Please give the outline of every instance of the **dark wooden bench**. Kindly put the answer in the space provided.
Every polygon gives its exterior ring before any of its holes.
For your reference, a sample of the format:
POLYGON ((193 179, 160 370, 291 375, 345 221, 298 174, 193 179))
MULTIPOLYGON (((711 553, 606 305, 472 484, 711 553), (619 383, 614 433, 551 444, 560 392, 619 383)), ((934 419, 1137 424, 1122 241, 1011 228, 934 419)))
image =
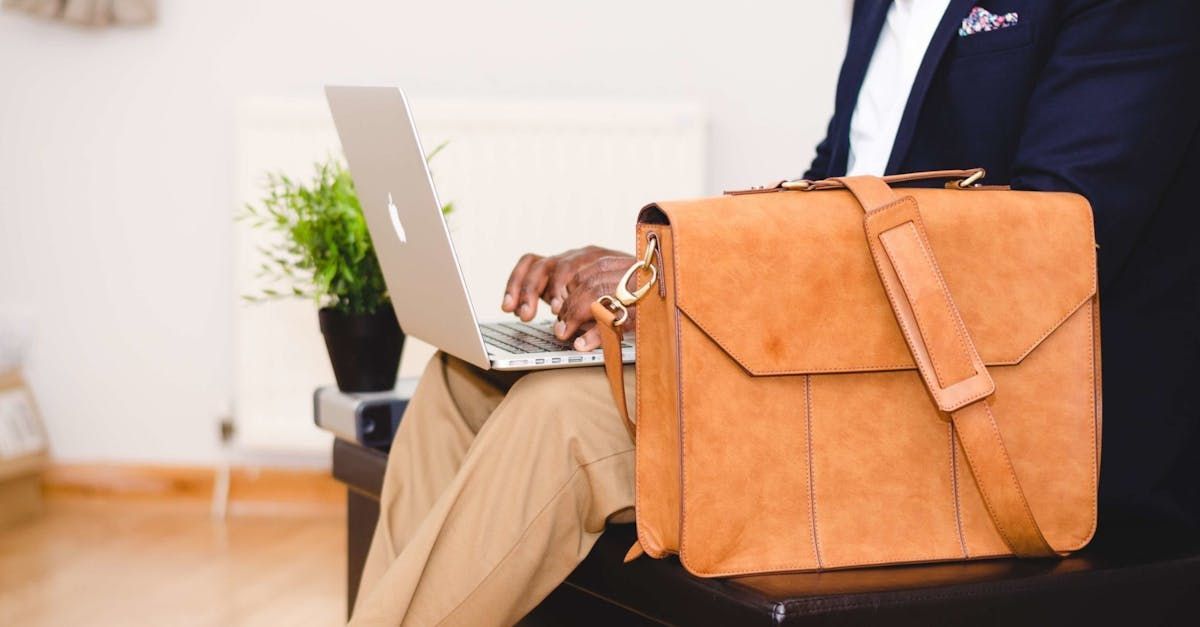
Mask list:
MULTIPOLYGON (((529 625, 793 625, 1034 625, 1057 624, 1200 625, 1200 538, 1174 531, 1105 523, 1098 538, 1081 553, 1060 561, 1003 560, 719 579, 700 579, 687 574, 675 559, 655 560, 645 558, 623 565, 621 559, 636 535, 632 525, 612 525, 573 574, 521 623, 529 625)), ((340 440, 334 444, 333 473, 348 489, 348 603, 352 605, 378 512, 378 502, 386 454, 340 440)))

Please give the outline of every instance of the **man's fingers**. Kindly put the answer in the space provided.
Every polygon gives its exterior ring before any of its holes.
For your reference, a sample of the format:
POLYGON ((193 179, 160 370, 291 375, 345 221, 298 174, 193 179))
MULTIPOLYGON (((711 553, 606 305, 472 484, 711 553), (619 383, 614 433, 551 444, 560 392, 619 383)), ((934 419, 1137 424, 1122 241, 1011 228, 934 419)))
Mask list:
POLYGON ((591 320, 589 304, 601 294, 611 291, 602 289, 604 284, 616 280, 633 260, 629 255, 590 246, 550 257, 528 254, 521 257, 509 278, 501 306, 502 311, 514 313, 524 321, 531 321, 536 313, 539 299, 547 302, 553 311, 565 324, 557 325, 558 334, 563 340, 571 337, 583 322, 591 320), (604 276, 616 272, 615 278, 604 276))
POLYGON ((550 306, 553 313, 559 314, 569 291, 568 286, 578 275, 579 271, 589 265, 594 258, 605 253, 602 249, 592 246, 573 250, 560 256, 545 292, 545 297, 550 306))
POLYGON ((565 288, 560 291, 556 291, 548 290, 548 294, 550 298, 550 305, 552 313, 558 315, 561 311, 566 298, 566 293, 565 288))
POLYGON ((521 256, 509 277, 502 300, 501 309, 506 312, 510 313, 516 311, 518 304, 518 292, 530 267, 543 257, 531 253, 527 253, 521 256))
POLYGON ((573 346, 577 351, 586 352, 594 350, 600 347, 601 343, 600 333, 598 328, 593 323, 592 326, 582 335, 576 339, 573 346))
POLYGON ((518 294, 517 314, 520 319, 527 322, 533 319, 536 313, 539 299, 545 288, 554 265, 554 258, 543 258, 536 261, 530 266, 523 279, 518 294))
POLYGON ((555 326, 556 336, 561 340, 565 340, 573 336, 584 324, 593 320, 590 307, 592 302, 597 299, 596 290, 585 287, 581 287, 569 293, 562 306, 559 315, 559 321, 555 326))
POLYGON ((577 274, 578 264, 571 259, 559 260, 549 281, 544 295, 549 304, 553 313, 557 315, 561 313, 563 305, 568 295, 567 285, 577 274))
POLYGON ((568 295, 567 285, 575 275, 579 265, 567 259, 558 263, 545 291, 545 295, 553 313, 557 315, 561 312, 562 306, 568 295))

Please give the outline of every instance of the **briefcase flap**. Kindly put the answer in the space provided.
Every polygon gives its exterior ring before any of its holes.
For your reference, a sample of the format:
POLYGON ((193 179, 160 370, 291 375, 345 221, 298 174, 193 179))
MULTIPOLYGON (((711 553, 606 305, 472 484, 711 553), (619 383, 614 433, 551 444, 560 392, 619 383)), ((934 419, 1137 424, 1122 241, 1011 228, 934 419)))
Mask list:
MULTIPOLYGON (((911 369, 915 366, 878 275, 865 238, 862 207, 847 190, 749 194, 654 204, 643 210, 641 221, 669 221, 673 236, 674 277, 666 277, 666 289, 674 289, 678 308, 751 375, 807 374, 911 369)), ((897 189, 897 194, 915 198, 939 267, 973 341, 986 365, 1017 364, 1097 292, 1095 248, 1091 208, 1079 195, 991 190, 897 189)))

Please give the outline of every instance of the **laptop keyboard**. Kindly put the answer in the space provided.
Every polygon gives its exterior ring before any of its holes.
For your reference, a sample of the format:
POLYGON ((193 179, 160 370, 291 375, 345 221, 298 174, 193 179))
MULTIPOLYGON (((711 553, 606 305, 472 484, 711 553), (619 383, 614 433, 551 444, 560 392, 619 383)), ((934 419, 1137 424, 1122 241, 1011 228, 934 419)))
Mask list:
POLYGON ((536 325, 517 322, 499 322, 480 325, 481 331, 486 343, 514 354, 567 351, 574 350, 570 343, 558 340, 549 330, 536 325))

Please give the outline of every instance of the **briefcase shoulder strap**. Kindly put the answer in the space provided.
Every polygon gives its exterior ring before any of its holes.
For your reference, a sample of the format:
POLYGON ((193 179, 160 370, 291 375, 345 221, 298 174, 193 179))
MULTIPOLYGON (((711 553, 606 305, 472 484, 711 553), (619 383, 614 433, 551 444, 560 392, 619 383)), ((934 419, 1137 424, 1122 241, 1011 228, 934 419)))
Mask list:
POLYGON ((622 356, 623 329, 617 318, 617 314, 599 301, 591 304, 592 314, 600 331, 601 345, 604 357, 604 367, 615 404, 632 441, 636 441, 636 427, 629 415, 624 383, 624 366, 622 356))
POLYGON ((913 197, 900 197, 880 178, 867 176, 837 178, 856 198, 864 209, 864 227, 873 261, 918 370, 939 408, 949 417, 989 513, 1001 537, 1017 557, 1039 557, 1056 555, 1035 520, 987 401, 996 387, 972 340, 940 270, 922 222, 919 207, 913 197))

